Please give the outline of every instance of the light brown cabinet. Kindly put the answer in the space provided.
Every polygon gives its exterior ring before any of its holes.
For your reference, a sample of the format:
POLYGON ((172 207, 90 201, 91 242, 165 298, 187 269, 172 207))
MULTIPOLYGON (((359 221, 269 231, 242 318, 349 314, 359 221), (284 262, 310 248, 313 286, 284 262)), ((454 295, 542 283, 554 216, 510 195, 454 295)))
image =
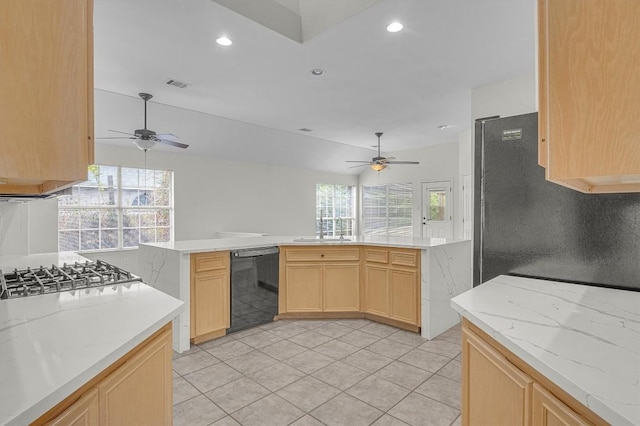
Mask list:
POLYGON ((0 194, 38 194, 50 192, 87 179, 87 166, 93 163, 94 150, 93 107, 93 0, 4 0, 0 6, 0 55, 3 65, 0 69, 0 127, 2 134, 0 141, 0 194))
POLYGON ((322 312, 323 265, 319 264, 303 264, 287 264, 285 268, 286 286, 280 286, 285 292, 285 305, 279 309, 279 312, 322 312))
POLYGON ((46 424, 46 426, 83 426, 98 425, 100 421, 99 414, 99 405, 98 390, 93 388, 82 396, 78 401, 74 403, 60 415, 46 424))
POLYGON ((640 192, 640 78, 636 75, 640 65, 638 46, 640 38, 640 1, 631 0, 538 0, 539 132, 539 164, 546 168, 546 179, 585 193, 616 192, 640 192))
POLYGON ((464 409, 463 414, 463 425, 504 425, 519 426, 530 425, 529 417, 533 380, 510 363, 497 351, 483 341, 476 335, 466 329, 463 332, 463 392, 464 409))
POLYGON ((190 338, 193 343, 197 343, 224 335, 230 326, 230 252, 226 251, 219 252, 191 253, 191 287, 190 300, 191 304, 190 311, 190 338))
POLYGON ((171 425, 173 420, 172 352, 171 322, 155 334, 75 392, 62 402, 34 422, 32 425, 64 426, 97 425, 105 426, 112 425, 171 425))
POLYGON ((163 336, 144 346, 119 368, 103 380, 97 385, 99 400, 101 425, 172 425, 172 375, 171 360, 172 356, 171 333, 166 331, 163 336))
POLYGON ((462 425, 467 426, 483 425, 504 426, 581 426, 608 425, 605 421, 559 388, 545 377, 465 319, 463 323, 462 336, 462 425))
POLYGON ((583 419, 565 404, 544 388, 535 382, 533 388, 532 419, 532 426, 588 426, 592 424, 583 419))
POLYGON ((390 311, 389 269, 386 265, 382 265, 366 263, 365 268, 365 300, 366 312, 383 317, 389 317, 390 311))
POLYGON ((281 247, 280 264, 280 273, 279 314, 297 313, 357 312, 360 308, 360 249, 352 247, 330 247, 324 248, 295 246, 297 247, 281 247))
POLYGON ((334 246, 322 247, 315 246, 282 246, 280 253, 280 269, 279 318, 315 318, 330 317, 367 318, 417 332, 420 330, 420 250, 409 249, 348 246, 334 246))
POLYGON ((407 324, 414 327, 416 332, 420 325, 420 250, 394 248, 390 249, 382 248, 365 248, 365 275, 366 279, 365 288, 366 312, 370 314, 407 324))

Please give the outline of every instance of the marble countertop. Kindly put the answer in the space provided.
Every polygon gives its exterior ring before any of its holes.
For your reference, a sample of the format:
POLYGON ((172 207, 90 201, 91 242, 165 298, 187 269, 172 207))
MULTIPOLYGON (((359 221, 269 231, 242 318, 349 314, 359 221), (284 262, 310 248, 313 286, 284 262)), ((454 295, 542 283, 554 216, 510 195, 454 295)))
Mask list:
POLYGON ((153 243, 143 244, 139 246, 151 246, 187 253, 194 253, 208 251, 234 250, 239 249, 271 246, 290 245, 366 245, 398 247, 421 249, 466 241, 466 240, 439 238, 380 237, 363 236, 347 237, 343 240, 326 238, 321 240, 313 237, 291 236, 252 236, 250 237, 242 237, 176 241, 164 243, 153 243))
POLYGON ((640 292, 620 290, 509 276, 499 276, 452 299, 451 306, 466 318, 602 418, 614 425, 640 425, 640 292))
MULTIPOLYGON (((173 319, 183 308, 183 302, 139 282, 49 294, 0 301, 0 424, 29 424, 173 319)), ((69 253, 0 257, 0 268, 9 269, 85 260, 82 256, 69 253)))

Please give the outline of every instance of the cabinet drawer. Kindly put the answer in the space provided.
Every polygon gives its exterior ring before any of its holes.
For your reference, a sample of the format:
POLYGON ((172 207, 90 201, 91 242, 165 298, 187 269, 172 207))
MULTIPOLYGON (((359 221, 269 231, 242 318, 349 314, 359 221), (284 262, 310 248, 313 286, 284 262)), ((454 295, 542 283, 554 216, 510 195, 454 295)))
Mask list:
POLYGON ((286 249, 285 256, 286 261, 358 261, 360 257, 360 250, 357 248, 341 248, 337 249, 333 248, 313 248, 309 249, 286 249))
POLYGON ((387 264, 389 260, 389 254, 388 250, 376 250, 366 249, 365 257, 367 262, 382 263, 387 264))
POLYGON ((217 269, 227 268, 229 263, 229 257, 230 255, 228 251, 221 252, 214 252, 191 254, 195 267, 195 273, 199 272, 217 269))
POLYGON ((418 265, 418 251, 396 251, 390 250, 390 260, 392 265, 398 266, 417 267, 418 265))

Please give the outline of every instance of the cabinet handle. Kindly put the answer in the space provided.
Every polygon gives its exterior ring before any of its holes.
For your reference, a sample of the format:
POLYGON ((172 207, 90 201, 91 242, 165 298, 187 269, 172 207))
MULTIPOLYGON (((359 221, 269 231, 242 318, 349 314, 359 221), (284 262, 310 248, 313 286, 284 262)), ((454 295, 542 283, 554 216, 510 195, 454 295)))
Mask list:
POLYGON ((324 254, 321 254, 321 257, 324 257, 324 254))

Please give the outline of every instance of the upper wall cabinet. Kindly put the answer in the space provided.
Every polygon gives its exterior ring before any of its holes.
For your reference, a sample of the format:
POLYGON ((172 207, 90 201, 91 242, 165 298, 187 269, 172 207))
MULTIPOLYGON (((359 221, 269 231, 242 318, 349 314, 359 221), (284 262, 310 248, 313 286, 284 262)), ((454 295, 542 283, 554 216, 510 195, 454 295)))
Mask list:
POLYGON ((53 191, 87 179, 87 166, 93 162, 93 5, 92 0, 3 0, 0 4, 0 110, 0 194, 41 194, 53 191))
POLYGON ((640 192, 640 0, 538 0, 539 48, 539 164, 546 168, 546 179, 586 193, 640 192))

